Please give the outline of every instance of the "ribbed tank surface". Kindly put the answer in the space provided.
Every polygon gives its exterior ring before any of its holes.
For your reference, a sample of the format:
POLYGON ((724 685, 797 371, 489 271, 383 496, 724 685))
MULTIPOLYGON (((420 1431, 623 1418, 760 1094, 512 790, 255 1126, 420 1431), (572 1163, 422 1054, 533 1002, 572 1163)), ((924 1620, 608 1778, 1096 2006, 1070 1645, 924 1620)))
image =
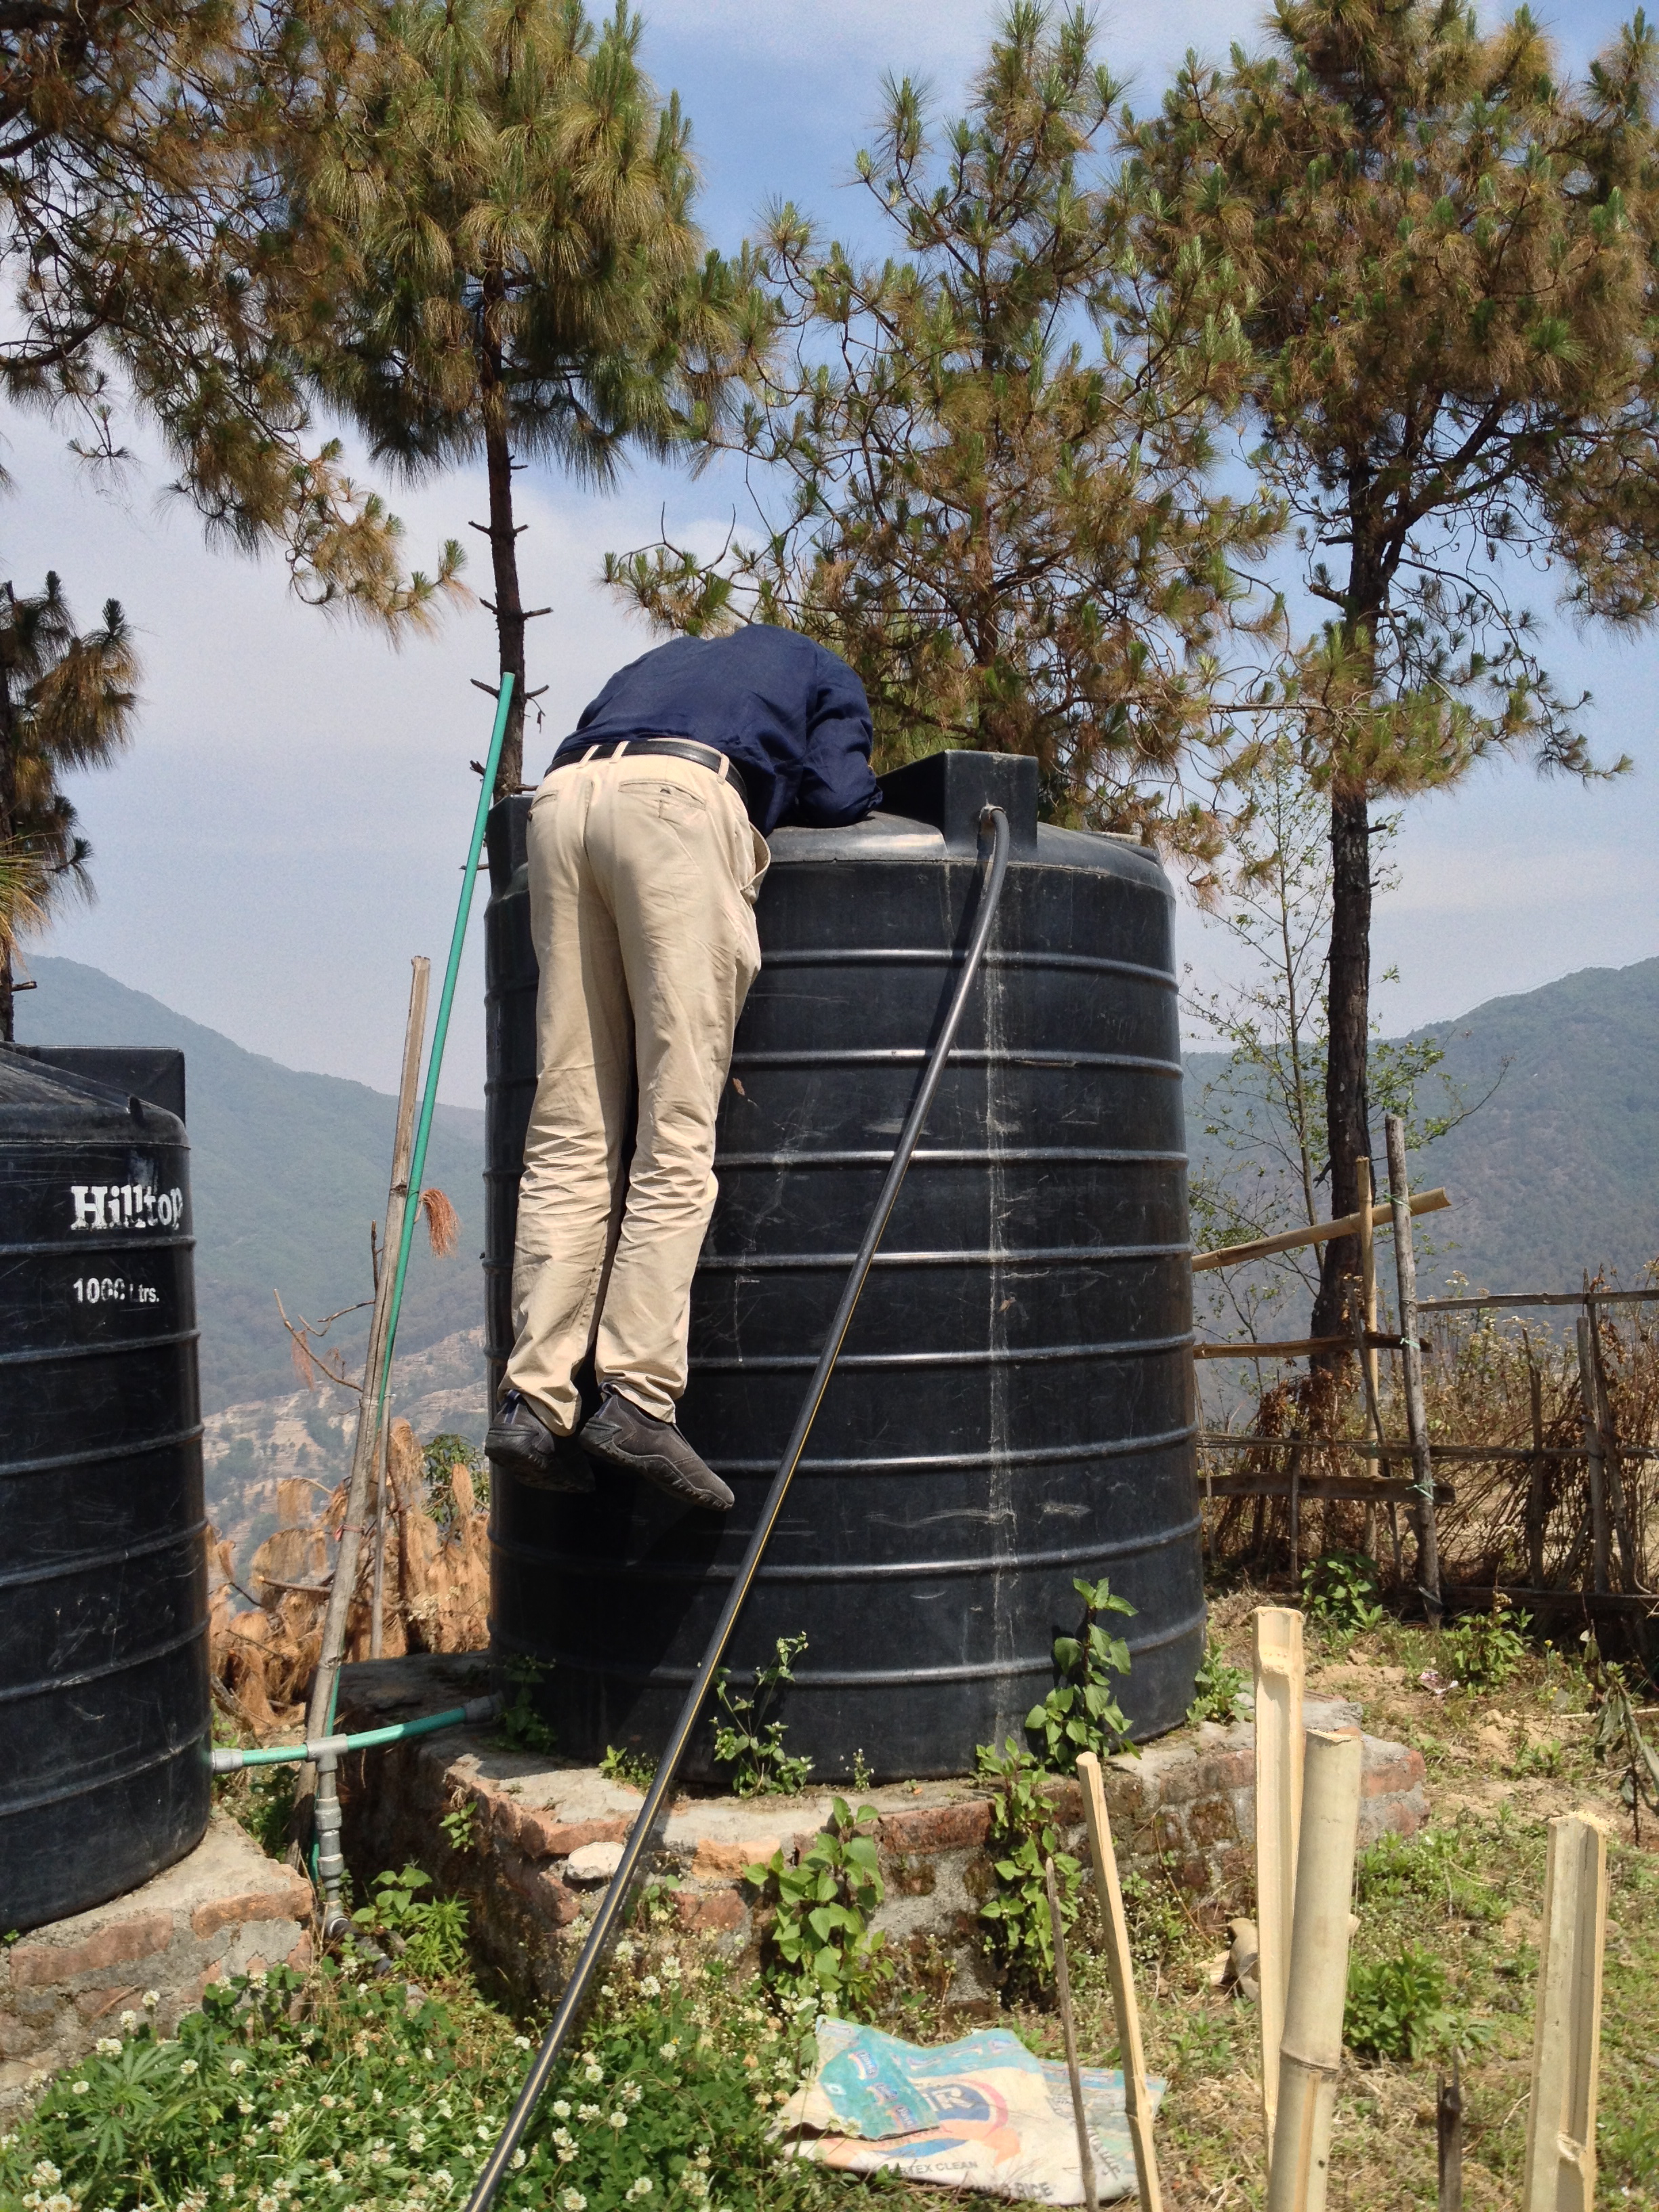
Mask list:
POLYGON ((210 1804, 204 1527, 187 1141, 180 1121, 156 1107, 0 1047, 0 1928, 27 1929, 77 1912, 135 1887, 193 1848, 205 1829, 210 1804))
MULTIPOLYGON (((695 1285, 684 1432, 738 1493, 734 1512, 717 1520, 604 1471, 592 1501, 495 1485, 491 1632, 497 1652, 544 1662, 539 1697, 565 1753, 588 1759, 613 1743, 654 1750, 685 1692, 784 1443, 944 1010, 980 892, 976 815, 988 795, 1008 807, 1015 852, 982 978, 732 1651, 740 1684, 785 1634, 808 1638, 777 1711, 817 1777, 931 1776, 969 1771, 975 1746, 1014 1734, 1054 1679, 1052 1644, 1082 1616, 1074 1582, 1104 1577, 1136 1607, 1122 1702, 1138 1737, 1176 1724, 1189 1702, 1204 1631, 1190 1381, 1190 1281, 1171 892, 1154 858, 1127 842, 1037 827, 1035 763, 955 753, 888 778, 884 811, 851 830, 778 831, 758 912, 764 966, 743 1015, 719 1127, 717 1206, 695 1285)), ((492 818, 489 931, 488 1340, 495 1372, 510 1348, 509 1284, 517 1179, 535 1072, 535 975, 524 865, 525 801, 508 801, 492 818)), ((711 1774, 709 1729, 690 1773, 711 1774)))

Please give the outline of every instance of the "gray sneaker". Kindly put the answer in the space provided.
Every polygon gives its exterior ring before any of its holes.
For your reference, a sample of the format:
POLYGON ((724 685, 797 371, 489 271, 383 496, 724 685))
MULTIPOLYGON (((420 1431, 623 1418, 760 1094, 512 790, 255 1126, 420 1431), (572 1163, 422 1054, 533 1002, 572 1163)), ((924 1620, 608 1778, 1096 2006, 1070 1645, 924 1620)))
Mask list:
POLYGON ((683 1502, 724 1513, 733 1506, 733 1493, 691 1448, 673 1423, 649 1416, 619 1391, 608 1390, 600 1407, 579 1433, 581 1448, 594 1459, 638 1475, 683 1502))
POLYGON ((522 1394, 511 1389, 504 1393, 484 1441, 485 1454, 494 1465, 530 1487, 572 1494, 590 1494, 595 1487, 592 1473, 576 1439, 553 1433, 522 1394))

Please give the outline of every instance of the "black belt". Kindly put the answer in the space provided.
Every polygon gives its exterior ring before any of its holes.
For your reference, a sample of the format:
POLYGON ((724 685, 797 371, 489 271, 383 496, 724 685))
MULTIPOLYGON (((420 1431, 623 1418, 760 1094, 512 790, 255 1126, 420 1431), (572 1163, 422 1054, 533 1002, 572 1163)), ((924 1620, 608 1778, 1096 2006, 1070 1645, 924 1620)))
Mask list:
POLYGON ((717 749, 693 740, 666 736, 602 741, 583 749, 563 753, 555 759, 549 772, 595 760, 605 760, 622 753, 629 756, 670 756, 690 761, 729 781, 747 813, 750 811, 746 787, 736 763, 717 749))

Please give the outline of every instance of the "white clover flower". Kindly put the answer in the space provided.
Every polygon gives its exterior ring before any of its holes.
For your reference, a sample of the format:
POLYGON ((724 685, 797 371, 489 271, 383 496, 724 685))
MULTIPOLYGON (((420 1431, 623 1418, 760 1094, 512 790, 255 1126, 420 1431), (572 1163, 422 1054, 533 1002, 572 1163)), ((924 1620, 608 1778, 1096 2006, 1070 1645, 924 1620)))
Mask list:
POLYGON ((252 1975, 249 1978, 251 1986, 257 1990, 264 1991, 268 1983, 268 1973, 262 1970, 252 1975))
POLYGON ((613 1948, 612 1956, 620 1962, 625 1963, 632 1960, 635 1955, 636 1948, 631 1939, 625 1937, 617 1942, 613 1948))
POLYGON ((682 1978, 683 1970, 681 1963, 677 1955, 671 1953, 661 1961, 659 1971, 664 1980, 671 1984, 677 1983, 682 1978))
POLYGON ((659 2049, 659 2057, 665 2060, 672 2060, 678 2053, 678 2045, 677 2040, 671 2040, 660 2045, 659 2049))
POLYGON ((119 2014, 119 2025, 125 2035, 135 2033, 139 2024, 139 2014, 135 2011, 128 2008, 119 2014))
POLYGON ((579 2154, 574 2144, 558 2148, 556 2155, 559 2164, 568 2164, 574 2161, 579 2154))
POLYGON ((623 2084, 619 2094, 623 2102, 629 2107, 636 2106, 641 2101, 643 2093, 637 2084, 631 2081, 623 2084))
POLYGON ((756 2095, 754 2100, 757 2105, 763 2108, 769 2106, 773 2100, 770 2092, 760 2091, 756 2095))
POLYGON ((447 2120, 453 2118, 453 2112, 451 2104, 446 2100, 439 2102, 435 2108, 439 2116, 447 2120))
POLYGON ((257 2201, 257 2212, 280 2212, 279 2201, 273 2196, 263 2195, 257 2201))
POLYGON ((240 2057, 230 2062, 228 2070, 232 2077, 238 2077, 246 2070, 246 2061, 240 2057))
POLYGON ((558 2200, 562 2212, 586 2212, 586 2198, 575 2188, 568 2188, 558 2200))
POLYGON ((586 2060, 584 2067, 584 2078, 591 2084, 596 2085, 603 2081, 605 2077, 603 2067, 596 2058, 590 2055, 586 2060))
POLYGON ((408 2147, 411 2153, 417 2154, 423 2149, 427 2140, 424 2131, 417 2126, 410 2130, 407 2140, 408 2147))
POLYGON ((422 2055, 424 2061, 429 2063, 434 2062, 434 2053, 431 2046, 424 2046, 422 2055))
POLYGON ((602 2116, 601 2107, 592 2104, 583 2104, 577 2108, 576 2117, 580 2122, 590 2122, 599 2119, 602 2116))
POLYGON ((515 2035, 513 2040, 513 2046, 516 2049, 527 2051, 532 2046, 529 2038, 520 2035, 515 2035))
POLYGON ((599 1993, 601 1996, 607 1999, 614 1997, 615 1994, 614 1984, 608 1981, 601 1985, 599 1993))
POLYGON ((606 2117, 606 2124, 619 2134, 628 2126, 628 2116, 625 2112, 617 2109, 613 2111, 606 2117))
POLYGON ((569 2118, 571 2109, 567 2100, 560 2099, 553 2101, 550 2108, 554 2115, 562 2121, 569 2118))
MULTIPOLYGON (((94 2051, 97 2055, 108 2056, 118 2056, 123 2046, 119 2037, 106 2036, 98 2039, 94 2045, 94 2051)), ((8 2147, 10 2139, 0 2138, 0 2148, 8 2147)))
POLYGON ((661 1994, 661 1984, 655 1974, 648 1974, 641 1981, 640 1986, 642 1994, 648 1997, 656 1997, 661 1994))
POLYGON ((392 2164, 392 2154, 389 2149, 378 2148, 369 2153, 369 2161, 371 2165, 379 2167, 384 2167, 392 2164))
POLYGON ((699 2167, 706 2169, 710 2163, 710 2147, 706 2142, 696 2145, 693 2154, 693 2163, 699 2167))
POLYGON ((516 2171, 522 2168, 526 2161, 526 2154, 521 2147, 514 2150, 509 2160, 509 2166, 511 2170, 516 2171))
POLYGON ((88 2094, 90 2085, 87 2080, 82 2079, 75 2081, 70 2085, 73 2094, 79 2095, 88 2094))
POLYGON ((41 2189, 50 2188, 62 2179, 61 2171, 48 2160, 41 2160, 32 2170, 30 2179, 41 2189))
POLYGON ((380 2106, 384 2101, 383 2092, 378 2087, 373 2091, 373 2102, 377 2106, 380 2106))
POLYGON ((332 2110, 336 2107, 337 2101, 336 2096, 331 2094, 325 2094, 320 2100, 321 2106, 327 2110, 332 2110))
POLYGON ((279 2109, 270 2112, 268 2124, 270 2130, 273 2135, 279 2135, 287 2126, 292 2115, 286 2111, 279 2109))
POLYGON ((159 2007, 161 2001, 161 1994, 158 1990, 151 1989, 143 1992, 141 2000, 142 2004, 146 2010, 153 2012, 159 2007))
POLYGON ((550 2139, 556 2148, 569 2147, 573 2142, 573 2139, 568 2130, 562 2126, 552 2131, 550 2139))
POLYGON ((73 2201, 67 2194, 58 2192, 44 2200, 43 2212, 75 2212, 73 2201))
POLYGON ((479 2124, 475 2130, 475 2138, 481 2142, 487 2143, 492 2141, 495 2131, 489 2124, 479 2124))
POLYGON ((434 2172, 431 2178, 432 2185, 441 2190, 446 2194, 451 2193, 454 2187, 454 2179, 447 2169, 441 2167, 434 2172))
POLYGON ((625 2194, 627 2200, 642 2199, 652 2193, 653 2183, 649 2175, 641 2175, 630 2185, 625 2194))
POLYGON ((251 2115, 254 2109, 253 2102, 246 2098, 238 2098, 237 2102, 237 2110, 244 2116, 251 2115))
POLYGON ((199 2069, 198 2062, 193 2059, 186 2059, 180 2063, 179 2070, 181 2075, 188 2077, 196 2075, 199 2069))

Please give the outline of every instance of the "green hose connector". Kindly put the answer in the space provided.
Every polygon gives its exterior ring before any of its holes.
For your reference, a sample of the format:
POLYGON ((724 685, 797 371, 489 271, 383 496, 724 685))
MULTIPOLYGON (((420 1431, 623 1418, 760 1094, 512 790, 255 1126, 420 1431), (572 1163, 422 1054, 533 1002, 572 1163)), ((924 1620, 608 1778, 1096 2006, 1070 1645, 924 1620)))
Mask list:
POLYGON ((355 1734, 329 1736, 294 1745, 251 1748, 214 1747, 210 1755, 211 1771, 216 1774, 234 1772, 252 1768, 319 1760, 327 1753, 337 1757, 349 1752, 363 1751, 422 1736, 443 1729, 467 1723, 479 1723, 499 1717, 502 1699, 493 1694, 434 1715, 355 1734))

